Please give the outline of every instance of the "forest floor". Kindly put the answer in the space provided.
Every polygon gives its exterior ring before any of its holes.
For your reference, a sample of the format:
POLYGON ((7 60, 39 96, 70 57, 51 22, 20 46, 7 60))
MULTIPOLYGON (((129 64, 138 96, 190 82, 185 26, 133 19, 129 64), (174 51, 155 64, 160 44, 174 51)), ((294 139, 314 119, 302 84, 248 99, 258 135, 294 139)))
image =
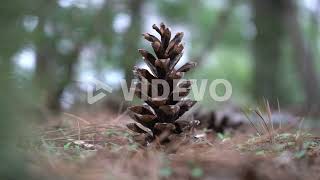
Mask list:
POLYGON ((201 130, 196 130, 182 135, 175 141, 165 146, 155 142, 146 147, 141 145, 135 141, 135 134, 127 129, 125 125, 132 120, 125 115, 110 115, 110 113, 83 113, 79 115, 64 113, 62 120, 68 123, 65 128, 51 129, 43 128, 40 133, 40 139, 30 151, 32 155, 30 169, 33 173, 41 175, 42 179, 67 179, 88 180, 149 179, 226 179, 230 180, 247 179, 253 180, 264 179, 320 179, 320 137, 313 136, 311 132, 307 132, 297 127, 285 127, 270 134, 258 136, 250 125, 244 125, 233 132, 224 134, 201 130))

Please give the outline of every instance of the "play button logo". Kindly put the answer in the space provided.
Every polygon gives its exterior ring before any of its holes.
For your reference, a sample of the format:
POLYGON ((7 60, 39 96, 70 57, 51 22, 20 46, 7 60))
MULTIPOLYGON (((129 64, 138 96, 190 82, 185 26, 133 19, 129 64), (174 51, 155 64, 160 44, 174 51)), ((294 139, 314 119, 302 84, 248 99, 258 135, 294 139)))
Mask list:
POLYGON ((112 93, 113 90, 112 87, 99 80, 95 79, 91 80, 93 86, 88 86, 87 91, 87 100, 88 104, 93 104, 97 102, 105 97, 107 93, 112 93))

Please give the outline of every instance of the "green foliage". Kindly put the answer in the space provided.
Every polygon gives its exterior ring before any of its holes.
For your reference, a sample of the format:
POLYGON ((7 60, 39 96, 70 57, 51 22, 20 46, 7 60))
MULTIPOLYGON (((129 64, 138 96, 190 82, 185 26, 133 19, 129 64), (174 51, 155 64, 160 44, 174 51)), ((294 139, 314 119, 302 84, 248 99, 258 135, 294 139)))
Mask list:
MULTIPOLYGON (((156 1, 156 6, 165 17, 165 18, 170 19, 173 23, 177 23, 183 21, 187 21, 191 16, 190 12, 192 11, 192 8, 196 8, 196 6, 190 6, 190 4, 183 1, 169 0, 165 0, 161 1, 156 1)), ((194 5, 198 3, 195 1, 192 3, 194 5)))
POLYGON ((217 133, 217 137, 222 141, 225 141, 230 139, 231 137, 230 133, 226 132, 227 133, 222 134, 224 133, 217 133))
POLYGON ((160 168, 159 172, 159 176, 162 177, 168 177, 172 175, 172 171, 171 167, 163 167, 161 168, 160 168))
POLYGON ((198 167, 194 167, 191 172, 191 176, 195 178, 201 178, 202 177, 204 173, 202 169, 203 168, 198 167))
MULTIPOLYGON (((233 89, 233 94, 230 101, 234 101, 240 104, 248 104, 248 100, 250 103, 251 89, 252 83, 250 78, 251 74, 250 66, 252 66, 250 60, 250 56, 248 52, 244 52, 242 48, 238 49, 230 49, 228 50, 224 47, 217 47, 214 54, 210 55, 204 66, 200 67, 200 71, 195 71, 191 76, 197 79, 209 79, 210 83, 216 79, 225 79, 229 81, 232 85, 233 89)), ((216 102, 212 102, 211 98, 209 98, 209 91, 206 91, 205 98, 199 103, 208 104, 216 104, 216 102)), ((222 91, 220 90, 218 86, 218 93, 222 91)))
MULTIPOLYGON (((60 85, 59 81, 65 77, 66 62, 73 58, 69 56, 70 52, 61 53, 59 49, 59 43, 64 40, 68 40, 74 45, 81 45, 85 47, 97 44, 102 47, 95 48, 94 59, 86 59, 93 64, 93 69, 99 77, 103 72, 118 69, 126 73, 131 73, 130 67, 141 61, 135 49, 141 43, 139 35, 147 24, 149 13, 168 24, 176 24, 186 30, 187 39, 186 46, 193 47, 188 49, 189 58, 196 58, 201 54, 206 53, 210 55, 203 60, 204 66, 195 71, 198 78, 207 78, 211 79, 224 78, 230 81, 234 88, 232 101, 238 104, 243 104, 251 102, 252 98, 254 63, 251 53, 251 43, 256 34, 252 19, 253 14, 250 10, 250 2, 244 1, 238 1, 231 7, 232 1, 179 1, 175 0, 143 1, 150 12, 135 12, 146 17, 147 21, 136 18, 131 18, 133 8, 129 2, 123 1, 108 2, 99 8, 83 7, 76 5, 68 7, 62 7, 58 1, 47 2, 43 0, 2 2, 1 20, 2 26, 0 40, 5 43, 0 46, 3 50, 1 54, 6 58, 10 57, 28 45, 32 46, 36 54, 43 50, 50 62, 51 73, 47 72, 44 76, 53 76, 45 80, 51 83, 53 87, 60 85), (117 32, 113 27, 117 17, 122 14, 128 15, 131 22, 123 32, 117 32), (24 19, 29 16, 36 18, 38 22, 34 31, 28 31, 24 26, 24 19), (229 7, 227 25, 220 26, 218 19, 229 7), (216 35, 212 33, 221 26, 221 34, 216 35), (48 24, 55 28, 49 31, 48 24), (208 46, 208 42, 214 43, 208 46)), ((286 97, 280 97, 283 105, 303 102, 304 97, 294 65, 291 48, 288 47, 288 40, 284 38, 282 46, 281 65, 281 72, 276 74, 279 83, 283 84, 282 89, 286 97)), ((307 18, 312 14, 304 7, 304 3, 298 3, 305 12, 300 17, 305 20, 301 24, 303 31, 315 55, 316 60, 319 56, 317 25, 307 18)), ((18 72, 18 76, 25 77, 26 72, 18 72)), ((320 72, 320 63, 316 62, 316 69, 320 72)), ((79 74, 86 69, 77 69, 79 74)), ((28 77, 33 77, 30 71, 28 77)), ((206 104, 213 102, 202 102, 206 104)), ((75 56, 80 56, 80 52, 75 56)), ((29 81, 25 83, 33 83, 29 81)))

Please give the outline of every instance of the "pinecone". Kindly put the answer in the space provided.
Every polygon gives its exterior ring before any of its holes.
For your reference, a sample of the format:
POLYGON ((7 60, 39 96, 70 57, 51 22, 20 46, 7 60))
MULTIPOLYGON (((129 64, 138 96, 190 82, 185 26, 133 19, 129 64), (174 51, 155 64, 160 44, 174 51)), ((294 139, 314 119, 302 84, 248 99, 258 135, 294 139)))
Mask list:
POLYGON ((226 131, 239 128, 245 121, 244 116, 240 113, 236 111, 232 110, 215 110, 217 111, 210 110, 206 110, 202 108, 196 109, 193 115, 195 120, 196 119, 201 122, 201 126, 198 128, 203 128, 210 129, 217 133, 223 133, 226 131))
POLYGON ((155 25, 151 26, 160 34, 161 39, 159 39, 155 36, 148 33, 143 34, 145 39, 150 42, 156 56, 143 49, 138 49, 148 67, 150 68, 151 72, 146 69, 142 69, 135 67, 133 71, 138 80, 135 93, 136 96, 145 101, 145 105, 139 106, 133 106, 128 108, 130 117, 134 119, 137 123, 131 123, 126 126, 133 131, 139 133, 147 134, 147 141, 151 141, 163 134, 179 134, 185 129, 186 123, 179 123, 178 119, 196 103, 195 101, 185 98, 189 93, 191 89, 191 81, 187 80, 182 80, 184 73, 195 67, 196 63, 192 62, 189 62, 177 69, 175 67, 182 56, 184 47, 181 43, 183 36, 182 32, 177 33, 171 40, 171 30, 162 23, 161 22, 160 28, 155 25), (153 80, 164 80, 168 83, 170 90, 168 96, 164 98, 152 95, 152 88, 157 88, 159 94, 163 93, 164 89, 161 85, 155 87, 151 84, 153 80), (181 91, 177 90, 177 86, 181 88, 185 88, 186 91, 181 91), (176 80, 180 80, 180 82, 176 84, 176 80), (147 88, 143 88, 144 84, 147 88), (175 98, 178 94, 179 98, 175 98))

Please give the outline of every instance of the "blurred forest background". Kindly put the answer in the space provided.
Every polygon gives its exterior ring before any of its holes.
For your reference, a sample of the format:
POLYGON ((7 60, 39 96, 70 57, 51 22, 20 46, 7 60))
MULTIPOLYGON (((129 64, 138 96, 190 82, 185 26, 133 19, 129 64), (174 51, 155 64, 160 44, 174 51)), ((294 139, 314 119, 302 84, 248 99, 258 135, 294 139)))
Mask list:
MULTIPOLYGON (((18 139, 15 132, 23 132, 22 124, 33 118, 33 114, 44 107, 54 112, 73 108, 81 103, 89 107, 86 101, 86 90, 93 78, 100 80, 119 90, 119 81, 124 78, 129 81, 133 78, 132 69, 134 65, 142 65, 142 59, 136 49, 149 47, 143 40, 141 33, 151 31, 152 24, 166 23, 175 32, 184 31, 185 53, 182 61, 195 60, 200 65, 188 76, 195 79, 207 78, 212 80, 222 78, 229 80, 233 87, 233 95, 229 103, 240 105, 254 104, 264 97, 274 104, 279 101, 282 107, 301 107, 308 112, 318 112, 320 108, 320 33, 320 0, 193 0, 187 1, 169 0, 55 0, 6 0, 1 2, 0 11, 0 93, 1 141, 4 153, 0 153, 1 159, 12 159, 13 155, 11 145, 14 139, 18 139)), ((201 103, 214 107, 218 103, 207 99, 201 103)), ((5 167, 1 167, 1 171, 11 171, 5 167)), ((123 100, 119 93, 119 100, 123 100)))

